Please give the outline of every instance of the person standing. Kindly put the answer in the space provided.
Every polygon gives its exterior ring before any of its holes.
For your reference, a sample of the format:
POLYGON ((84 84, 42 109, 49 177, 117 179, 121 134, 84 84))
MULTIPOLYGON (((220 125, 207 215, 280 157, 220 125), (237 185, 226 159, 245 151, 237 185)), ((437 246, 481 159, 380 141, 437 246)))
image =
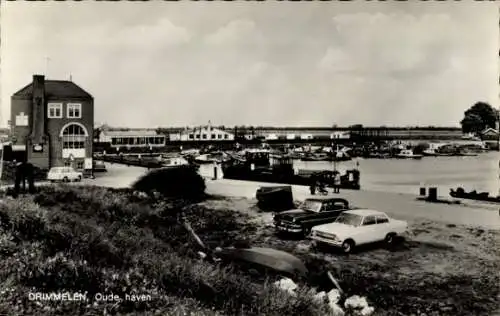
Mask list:
POLYGON ((311 195, 315 195, 316 191, 317 180, 315 175, 312 175, 310 178, 311 183, 310 184, 310 191, 311 195))
POLYGON ((341 173, 337 172, 334 177, 334 193, 338 193, 340 192, 341 178, 340 174, 341 173))

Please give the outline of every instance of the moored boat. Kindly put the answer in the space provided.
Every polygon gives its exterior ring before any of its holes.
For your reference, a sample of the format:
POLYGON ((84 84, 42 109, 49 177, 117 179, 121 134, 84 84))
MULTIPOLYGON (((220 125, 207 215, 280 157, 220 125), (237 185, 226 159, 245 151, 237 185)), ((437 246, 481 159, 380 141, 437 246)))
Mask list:
POLYGON ((456 190, 450 189, 450 196, 457 198, 468 199, 487 202, 500 203, 500 196, 490 196, 488 192, 481 192, 479 193, 475 191, 467 192, 462 188, 457 188, 456 190))
POLYGON ((173 167, 185 165, 189 165, 189 161, 184 158, 179 156, 180 157, 174 157, 162 158, 162 166, 165 167, 173 167))
POLYGON ((301 158, 302 161, 325 161, 329 160, 328 154, 324 153, 314 153, 301 158))
POLYGON ((402 150, 399 154, 396 155, 397 158, 408 159, 422 159, 423 155, 417 154, 413 154, 415 153, 411 150, 407 149, 406 150, 402 150))
POLYGON ((423 156, 437 157, 442 156, 451 156, 454 154, 450 152, 440 152, 439 150, 433 149, 427 149, 422 152, 423 156))

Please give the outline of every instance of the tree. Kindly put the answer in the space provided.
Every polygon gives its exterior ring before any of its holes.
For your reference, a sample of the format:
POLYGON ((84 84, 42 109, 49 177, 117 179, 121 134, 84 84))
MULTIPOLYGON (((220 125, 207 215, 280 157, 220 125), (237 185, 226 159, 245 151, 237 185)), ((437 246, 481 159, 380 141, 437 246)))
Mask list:
POLYGON ((462 131, 465 133, 473 133, 477 134, 484 130, 485 128, 485 124, 481 117, 479 115, 475 114, 467 114, 461 122, 462 127, 462 131))
POLYGON ((495 129, 495 124, 498 119, 499 112, 487 103, 483 102, 477 102, 464 113, 464 117, 461 122, 462 128, 463 133, 479 133, 485 129, 490 127, 495 129))

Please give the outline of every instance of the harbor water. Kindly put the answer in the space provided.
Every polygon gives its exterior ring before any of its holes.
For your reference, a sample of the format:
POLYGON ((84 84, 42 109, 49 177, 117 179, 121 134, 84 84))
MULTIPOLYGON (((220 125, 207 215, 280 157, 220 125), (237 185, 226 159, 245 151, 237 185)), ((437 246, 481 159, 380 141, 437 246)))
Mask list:
POLYGON ((467 191, 487 192, 495 196, 500 194, 500 175, 499 164, 500 154, 496 152, 489 152, 469 157, 425 157, 419 160, 409 159, 354 159, 350 161, 336 163, 320 161, 294 161, 294 168, 298 169, 319 170, 332 170, 336 168, 343 173, 346 169, 359 168, 361 175, 361 186, 362 190, 417 194, 421 186, 438 187, 438 194, 442 196, 448 196, 450 188, 462 187, 467 191))

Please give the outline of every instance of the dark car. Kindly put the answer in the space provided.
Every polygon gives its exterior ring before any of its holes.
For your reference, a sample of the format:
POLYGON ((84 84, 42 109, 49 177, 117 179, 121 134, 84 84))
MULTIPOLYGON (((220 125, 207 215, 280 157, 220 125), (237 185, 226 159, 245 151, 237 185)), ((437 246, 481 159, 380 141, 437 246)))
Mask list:
POLYGON ((280 212, 274 215, 274 225, 278 232, 295 234, 308 235, 312 227, 323 224, 334 222, 339 215, 344 211, 349 209, 349 204, 347 200, 341 198, 321 197, 314 198, 308 198, 296 209, 280 212))

